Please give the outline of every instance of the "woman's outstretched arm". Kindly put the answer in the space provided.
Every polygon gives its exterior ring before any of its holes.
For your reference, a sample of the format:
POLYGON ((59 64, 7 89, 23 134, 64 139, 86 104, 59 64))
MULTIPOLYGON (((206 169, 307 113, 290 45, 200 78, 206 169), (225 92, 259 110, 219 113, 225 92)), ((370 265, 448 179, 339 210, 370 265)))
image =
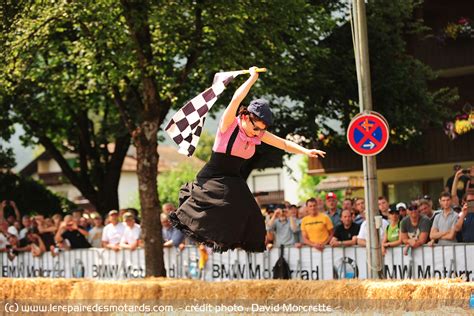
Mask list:
POLYGON ((308 155, 310 157, 325 157, 326 152, 320 150, 314 149, 308 149, 301 146, 293 142, 279 137, 269 132, 265 132, 261 140, 266 143, 270 145, 291 153, 302 154, 308 155))
POLYGON ((223 115, 221 121, 219 128, 221 133, 224 133, 227 129, 234 121, 237 110, 240 104, 247 95, 250 89, 257 80, 259 75, 256 71, 257 67, 253 67, 249 69, 250 77, 236 90, 230 103, 225 110, 223 115))

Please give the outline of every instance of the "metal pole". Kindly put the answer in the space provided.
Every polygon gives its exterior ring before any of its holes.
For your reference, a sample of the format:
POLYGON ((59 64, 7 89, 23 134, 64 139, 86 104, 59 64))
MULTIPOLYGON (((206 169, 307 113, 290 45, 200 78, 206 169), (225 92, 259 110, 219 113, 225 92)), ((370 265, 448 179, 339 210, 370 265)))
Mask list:
MULTIPOLYGON (((367 260, 369 268, 368 275, 371 278, 382 278, 382 261, 381 246, 378 231, 375 227, 375 216, 377 215, 378 207, 376 160, 375 156, 363 156, 364 183, 365 187, 366 217, 369 232, 366 246, 367 252, 367 260)), ((359 91, 359 97, 360 111, 363 112, 372 110, 372 103, 369 56, 365 3, 364 0, 353 0, 354 47, 359 91)))

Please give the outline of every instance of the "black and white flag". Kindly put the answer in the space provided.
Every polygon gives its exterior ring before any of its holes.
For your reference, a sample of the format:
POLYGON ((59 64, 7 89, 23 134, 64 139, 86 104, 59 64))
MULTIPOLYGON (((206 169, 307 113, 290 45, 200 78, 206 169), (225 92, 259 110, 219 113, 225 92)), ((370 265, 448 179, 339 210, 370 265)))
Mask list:
POLYGON ((213 105, 231 81, 239 75, 243 73, 242 71, 235 71, 231 72, 222 72, 215 75, 212 86, 189 101, 179 110, 175 113, 165 129, 168 134, 179 147, 179 153, 191 156, 196 149, 204 124, 206 116, 213 105))

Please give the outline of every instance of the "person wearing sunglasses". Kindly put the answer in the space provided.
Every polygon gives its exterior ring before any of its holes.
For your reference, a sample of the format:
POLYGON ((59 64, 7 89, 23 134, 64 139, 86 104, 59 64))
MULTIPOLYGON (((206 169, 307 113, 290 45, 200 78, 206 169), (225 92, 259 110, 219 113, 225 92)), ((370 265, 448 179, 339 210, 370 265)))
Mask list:
POLYGON ((415 203, 411 203, 411 204, 408 208, 408 215, 401 221, 400 226, 400 236, 402 242, 405 246, 403 251, 404 255, 408 255, 408 252, 421 246, 427 243, 429 236, 431 228, 431 223, 429 219, 425 216, 421 215, 419 209, 419 205, 415 203))
POLYGON ((464 200, 462 204, 462 209, 459 215, 459 218, 455 225, 455 232, 461 232, 462 236, 462 241, 471 243, 474 242, 474 188, 468 189, 464 200))
POLYGON ((325 152, 315 149, 308 149, 270 133, 268 129, 274 121, 269 102, 263 99, 252 100, 247 107, 241 104, 259 76, 255 66, 249 69, 250 77, 236 90, 230 103, 225 110, 221 118, 210 160, 198 174, 194 182, 185 184, 180 191, 180 204, 177 210, 168 216, 174 227, 179 229, 198 242, 206 245, 219 252, 237 248, 252 252, 263 252, 265 248, 266 229, 263 215, 255 199, 240 172, 243 163, 254 155, 256 146, 263 142, 271 146, 296 154, 304 154, 313 158, 324 157, 325 152))

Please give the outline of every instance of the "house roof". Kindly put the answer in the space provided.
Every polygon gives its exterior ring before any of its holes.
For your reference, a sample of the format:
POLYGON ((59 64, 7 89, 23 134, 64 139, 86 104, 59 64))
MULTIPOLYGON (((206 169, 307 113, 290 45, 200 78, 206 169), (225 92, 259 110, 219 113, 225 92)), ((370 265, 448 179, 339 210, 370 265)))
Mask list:
POLYGON ((30 176, 37 172, 37 165, 38 161, 43 160, 48 160, 52 159, 51 155, 46 151, 42 153, 25 166, 25 167, 18 172, 22 176, 30 176))

